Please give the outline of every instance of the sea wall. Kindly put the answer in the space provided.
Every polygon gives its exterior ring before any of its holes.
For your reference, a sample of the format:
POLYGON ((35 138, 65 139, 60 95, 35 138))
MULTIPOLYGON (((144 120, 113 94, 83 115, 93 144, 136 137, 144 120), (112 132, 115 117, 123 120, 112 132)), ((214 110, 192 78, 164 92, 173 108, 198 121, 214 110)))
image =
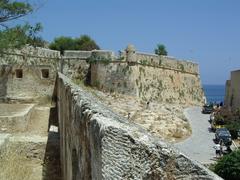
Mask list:
POLYGON ((1 101, 10 101, 15 100, 28 102, 29 101, 37 101, 51 99, 56 77, 56 73, 59 69, 60 57, 60 53, 57 51, 53 51, 48 49, 40 48, 27 47, 20 50, 11 51, 1 54, 0 59, 0 97, 1 101))
POLYGON ((239 86, 240 78, 240 70, 236 70, 231 72, 230 81, 229 79, 226 83, 225 96, 225 100, 224 104, 229 108, 233 110, 236 110, 240 108, 240 84, 239 86))
POLYGON ((117 115, 105 106, 95 100, 93 96, 74 84, 63 74, 59 73, 57 80, 57 92, 58 100, 57 104, 60 129, 61 163, 63 175, 63 179, 154 179, 221 179, 201 165, 193 161, 164 142, 160 139, 154 137, 140 127, 117 115))

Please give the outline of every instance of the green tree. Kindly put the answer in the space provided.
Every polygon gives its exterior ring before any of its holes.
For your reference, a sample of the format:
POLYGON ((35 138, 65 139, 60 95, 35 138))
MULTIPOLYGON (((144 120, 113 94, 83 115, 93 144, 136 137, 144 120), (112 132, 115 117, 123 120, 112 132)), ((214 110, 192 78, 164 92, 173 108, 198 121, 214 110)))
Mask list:
POLYGON ((92 39, 87 35, 83 35, 78 38, 65 37, 63 36, 55 38, 53 42, 49 45, 49 48, 55 50, 59 50, 63 55, 64 50, 86 50, 88 51, 96 49, 100 49, 100 48, 93 39, 92 39))
POLYGON ((0 0, 0 50, 2 50, 12 48, 18 48, 25 44, 36 45, 36 46, 43 45, 44 41, 38 36, 37 35, 38 32, 42 30, 42 26, 39 23, 34 26, 28 25, 30 24, 21 25, 17 25, 13 27, 9 27, 8 22, 18 19, 29 14, 33 12, 33 8, 32 7, 28 2, 22 1, 0 0))
POLYGON ((227 180, 239 180, 240 174, 240 149, 222 157, 217 163, 214 168, 214 172, 223 178, 227 180))
POLYGON ((62 36, 60 37, 54 39, 54 40, 49 46, 50 49, 57 50, 61 52, 62 55, 64 51, 65 50, 75 50, 76 45, 74 44, 76 44, 74 40, 75 39, 70 38, 72 37, 66 37, 62 36))
POLYGON ((1 0, 0 3, 0 25, 5 26, 3 23, 8 22, 8 21, 16 19, 26 15, 32 12, 33 10, 32 6, 29 3, 25 2, 21 2, 6 0, 1 0))
POLYGON ((86 50, 88 51, 96 49, 100 49, 100 48, 93 39, 89 38, 91 37, 87 35, 84 35, 80 36, 80 38, 76 38, 75 40, 76 46, 76 50, 86 50))
POLYGON ((166 55, 164 56, 168 55, 168 53, 165 46, 162 44, 158 44, 156 49, 155 50, 155 54, 160 55, 166 55))

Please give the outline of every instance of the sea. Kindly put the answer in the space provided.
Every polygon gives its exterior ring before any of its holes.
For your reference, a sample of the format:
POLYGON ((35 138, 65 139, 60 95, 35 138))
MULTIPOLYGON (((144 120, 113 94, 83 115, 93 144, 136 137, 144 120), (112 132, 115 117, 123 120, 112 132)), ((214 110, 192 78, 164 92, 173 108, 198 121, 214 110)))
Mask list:
POLYGON ((213 102, 212 103, 216 102, 217 103, 224 102, 225 92, 225 85, 203 85, 203 90, 204 88, 205 95, 207 99, 207 102, 209 103, 213 102))

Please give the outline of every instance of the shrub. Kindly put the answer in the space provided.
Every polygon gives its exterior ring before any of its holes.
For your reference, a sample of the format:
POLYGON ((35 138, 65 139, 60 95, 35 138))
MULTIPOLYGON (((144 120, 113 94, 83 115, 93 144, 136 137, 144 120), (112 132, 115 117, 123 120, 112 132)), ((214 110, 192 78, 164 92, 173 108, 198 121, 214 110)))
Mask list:
POLYGON ((223 178, 227 180, 239 180, 240 174, 240 149, 222 157, 217 163, 214 168, 214 172, 223 178))
POLYGON ((237 139, 238 137, 238 132, 240 128, 240 123, 238 122, 233 122, 229 124, 226 124, 226 128, 230 131, 232 138, 233 139, 237 139))

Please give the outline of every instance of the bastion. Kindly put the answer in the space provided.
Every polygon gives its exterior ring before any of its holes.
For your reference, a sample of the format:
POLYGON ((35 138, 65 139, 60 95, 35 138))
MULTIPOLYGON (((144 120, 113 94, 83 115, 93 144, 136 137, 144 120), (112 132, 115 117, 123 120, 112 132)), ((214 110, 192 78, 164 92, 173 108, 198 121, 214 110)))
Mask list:
POLYGON ((135 49, 133 45, 129 45, 124 52, 121 53, 120 57, 114 57, 110 56, 111 52, 109 52, 109 57, 104 57, 100 54, 97 56, 91 56, 91 85, 105 91, 116 92, 135 96, 141 98, 147 102, 152 101, 171 103, 176 103, 188 105, 202 105, 204 102, 204 93, 201 84, 198 64, 188 61, 178 60, 172 57, 164 56, 160 56, 153 54, 138 52, 135 49))

